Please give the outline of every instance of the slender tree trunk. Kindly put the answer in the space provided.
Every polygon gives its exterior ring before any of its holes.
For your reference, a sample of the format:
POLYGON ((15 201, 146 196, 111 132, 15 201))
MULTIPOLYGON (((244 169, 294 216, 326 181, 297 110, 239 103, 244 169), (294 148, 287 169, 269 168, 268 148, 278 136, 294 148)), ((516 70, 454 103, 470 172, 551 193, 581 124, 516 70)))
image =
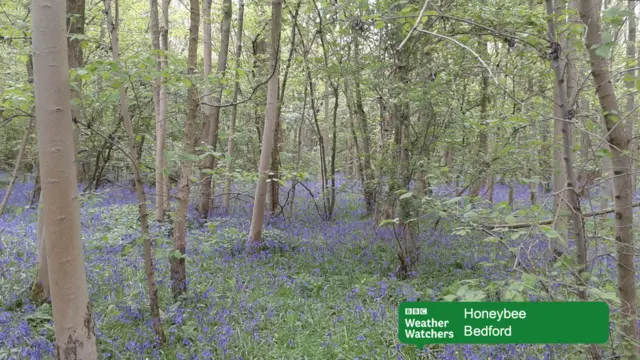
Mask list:
MULTIPOLYGON (((307 97, 308 79, 305 78, 303 107, 302 109, 300 122, 298 126, 297 133, 297 146, 295 166, 295 170, 298 171, 299 169, 302 156, 302 140, 303 128, 305 120, 306 113, 307 97)), ((293 218, 293 214, 294 210, 296 194, 297 181, 293 181, 293 185, 291 190, 292 194, 289 211, 289 219, 293 218)))
POLYGON ((66 44, 65 7, 64 2, 58 1, 33 0, 31 8, 34 76, 38 141, 38 150, 43 202, 43 225, 48 234, 46 248, 48 262, 47 266, 50 282, 56 285, 51 287, 52 310, 55 333, 57 357, 62 360, 80 359, 93 360, 98 358, 98 354, 91 307, 88 294, 84 256, 81 239, 80 216, 76 168, 74 162, 75 155, 67 52, 66 44))
POLYGON ((33 125, 33 119, 29 119, 19 149, 17 157, 15 162, 13 171, 8 185, 6 191, 0 204, 0 217, 4 212, 16 181, 19 169, 23 159, 27 143, 31 134, 31 130, 33 125))
MULTIPOLYGON (((69 69, 76 69, 84 66, 83 61, 82 37, 85 31, 85 0, 67 0, 66 5, 67 16, 66 20, 68 56, 69 69)), ((80 147, 80 130, 77 124, 81 117, 80 107, 72 103, 81 98, 82 82, 79 77, 71 84, 72 116, 72 120, 74 124, 74 144, 77 155, 80 147)), ((85 160, 79 159, 76 155, 77 174, 79 183, 86 180, 86 174, 84 170, 84 166, 85 160)))
MULTIPOLYGON (((202 0, 202 7, 203 45, 203 63, 205 83, 203 98, 205 105, 200 109, 203 113, 203 117, 201 131, 199 137, 199 146, 206 147, 211 145, 209 142, 209 135, 212 122, 213 105, 211 88, 209 79, 212 67, 212 41, 211 12, 212 0, 202 0)), ((200 184, 200 200, 196 207, 198 212, 203 220, 208 217, 211 194, 211 169, 208 168, 208 164, 211 161, 212 155, 206 155, 201 164, 199 186, 200 184)), ((200 149, 195 150, 200 154, 200 149)))
MULTIPOLYGON (((143 238, 144 263, 147 282, 147 287, 152 318, 152 326, 160 344, 164 344, 165 338, 160 317, 159 302, 154 271, 154 258, 149 231, 148 215, 146 202, 142 179, 140 173, 139 162, 140 156, 136 151, 135 141, 136 137, 129 111, 127 97, 125 88, 122 83, 119 87, 119 92, 121 111, 120 111, 128 136, 128 155, 134 180, 138 203, 142 240, 143 238)), ((111 36, 112 53, 113 61, 119 65, 119 20, 118 1, 115 2, 115 23, 111 11, 111 0, 105 0, 105 11, 108 30, 111 36)))
POLYGON ((298 1, 293 16, 290 36, 291 40, 289 53, 285 67, 282 83, 279 90, 279 102, 275 133, 271 161, 271 172, 269 186, 270 184, 271 200, 270 209, 272 213, 276 214, 279 206, 280 174, 280 153, 282 150, 284 138, 281 120, 281 108, 285 98, 287 82, 295 48, 296 42, 296 36, 297 20, 301 1, 298 1))
POLYGON ((337 117, 339 105, 339 90, 338 86, 334 86, 333 91, 334 102, 332 118, 332 139, 331 152, 330 175, 330 195, 328 211, 327 218, 331 218, 333 215, 336 199, 336 167, 337 145, 337 117))
POLYGON ((359 124, 362 140, 363 161, 364 175, 365 181, 364 194, 367 215, 373 215, 376 201, 375 194, 375 182, 371 162, 371 149, 367 118, 363 104, 361 91, 360 68, 360 40, 358 34, 354 34, 353 39, 355 68, 354 75, 355 103, 355 114, 359 124))
MULTIPOLYGON (((304 43, 302 43, 303 51, 303 60, 307 78, 307 82, 309 83, 309 91, 312 113, 316 134, 318 138, 319 158, 319 166, 318 181, 321 187, 321 194, 323 203, 324 215, 326 218, 328 209, 327 202, 327 191, 326 187, 327 181, 326 150, 318 116, 319 111, 316 106, 315 97, 315 88, 308 57, 308 53, 311 49, 307 49, 304 43)), ((308 46, 311 47, 312 43, 308 46)), ((326 114, 326 107, 325 110, 325 115, 326 114)))
POLYGON ((345 97, 345 101, 347 105, 348 111, 348 117, 350 134, 352 139, 353 145, 355 149, 355 159, 357 166, 357 172, 361 187, 364 189, 365 182, 361 150, 354 124, 354 117, 353 101, 351 98, 349 83, 345 75, 344 79, 345 97))
POLYGON ((227 152, 228 154, 226 168, 226 178, 223 196, 223 207, 227 212, 229 208, 230 193, 231 191, 232 178, 231 173, 233 165, 233 150, 235 130, 237 115, 237 105, 234 104, 237 102, 240 88, 239 77, 240 60, 242 53, 243 27, 244 19, 244 0, 239 0, 238 7, 238 25, 236 39, 236 43, 234 65, 235 72, 233 81, 234 85, 232 99, 233 104, 229 129, 229 133, 227 147, 227 152))
MULTIPOLYGON (((573 164, 571 125, 573 120, 574 112, 569 103, 569 91, 575 92, 576 88, 571 74, 566 74, 568 79, 562 77, 566 62, 562 61, 562 39, 556 39, 556 29, 554 17, 556 11, 553 0, 546 0, 547 19, 549 40, 551 41, 551 48, 549 56, 554 73, 555 122, 560 122, 560 128, 562 139, 562 159, 564 167, 564 173, 566 182, 564 186, 566 190, 562 195, 570 208, 572 231, 576 244, 576 261, 579 268, 576 278, 578 287, 578 297, 583 301, 588 301, 586 284, 583 278, 582 274, 587 271, 587 246, 584 231, 584 222, 579 198, 575 188, 575 178, 573 164)), ((599 347, 595 344, 590 346, 592 359, 602 359, 599 347)), ((553 249, 558 253, 558 248, 553 249)), ((564 246, 561 251, 566 250, 564 246)))
POLYGON ((595 0, 581 0, 579 9, 581 18, 587 29, 585 37, 585 46, 588 50, 592 74, 599 102, 601 106, 605 125, 610 135, 606 138, 612 155, 613 172, 615 176, 613 183, 614 188, 615 236, 617 247, 618 275, 618 290, 621 303, 621 311, 623 322, 622 330, 625 337, 625 359, 635 359, 640 355, 637 345, 638 337, 636 319, 636 282, 634 256, 634 249, 631 174, 631 158, 625 153, 629 146, 629 137, 622 126, 616 126, 621 118, 609 67, 609 61, 596 52, 597 48, 602 45, 600 20, 595 0))
MULTIPOLYGON (((164 221, 157 216, 162 214, 165 219, 170 210, 170 204, 169 191, 170 185, 168 171, 168 160, 165 152, 167 127, 168 121, 168 94, 164 75, 159 85, 159 106, 158 106, 160 125, 159 129, 161 132, 156 134, 157 140, 156 157, 160 156, 162 159, 162 180, 161 193, 162 199, 161 203, 164 205, 163 214, 156 213, 156 221, 164 221)), ((162 22, 160 25, 160 40, 161 54, 160 59, 162 72, 168 67, 167 54, 169 50, 168 43, 169 21, 169 8, 170 0, 161 0, 162 18, 162 22)))
MULTIPOLYGON (((625 128, 630 139, 629 147, 631 158, 636 158, 637 152, 637 142, 634 138, 634 124, 637 118, 634 113, 633 115, 635 104, 635 89, 636 85, 635 80, 636 73, 635 68, 631 67, 629 70, 628 74, 631 78, 626 84, 628 95, 626 98, 626 108, 627 118, 625 124, 625 128)), ((627 58, 635 64, 636 58, 636 22, 635 9, 638 3, 634 1, 628 1, 627 6, 630 13, 627 20, 628 28, 628 34, 626 52, 627 58)), ((635 163, 633 160, 631 164, 632 178, 632 192, 636 192, 636 180, 637 176, 634 172, 635 167, 635 163)))
POLYGON ((282 11, 282 0, 272 0, 271 37, 270 64, 270 78, 268 82, 265 126, 263 131, 262 144, 259 167, 259 175, 258 182, 255 193, 251 226, 247 243, 247 249, 250 253, 262 244, 262 240, 261 236, 266 202, 267 184, 268 173, 273 143, 273 138, 277 119, 278 103, 279 70, 280 64, 279 58, 282 11))
MULTIPOLYGON (((162 75, 159 75, 153 80, 153 93, 155 116, 156 142, 155 175, 155 218, 157 222, 163 222, 165 206, 164 189, 164 122, 160 110, 160 88, 163 81, 162 75)), ((160 31, 158 7, 158 0, 149 0, 150 8, 150 25, 152 46, 156 57, 156 70, 161 74, 162 70, 162 57, 160 45, 160 31)))
MULTIPOLYGON (((190 189, 190 181, 193 169, 193 161, 188 158, 182 161, 181 175, 176 196, 177 200, 177 207, 174 220, 173 245, 174 250, 171 259, 172 292, 175 299, 187 291, 185 253, 186 255, 186 220, 190 189)), ((186 156, 194 155, 196 139, 196 120, 199 104, 198 94, 195 81, 191 81, 187 91, 187 112, 184 125, 183 152, 186 156)), ((190 0, 190 20, 187 68, 188 75, 193 78, 196 72, 197 61, 198 32, 200 17, 198 0, 190 0)))
POLYGON ((559 76, 554 83, 554 109, 553 156, 553 199, 554 219, 553 228, 559 233, 563 240, 561 241, 554 241, 553 248, 555 255, 559 256, 566 252, 568 241, 568 232, 567 225, 568 209, 564 200, 568 198, 568 192, 563 190, 567 184, 566 173, 566 168, 563 164, 563 125, 566 119, 565 114, 567 87, 562 75, 566 64, 565 58, 561 54, 564 39, 561 35, 556 39, 555 21, 553 18, 556 13, 556 8, 552 0, 545 0, 547 9, 548 38, 556 48, 552 50, 552 55, 555 56, 557 64, 551 64, 556 69, 561 69, 559 76))
MULTIPOLYGON (((485 164, 480 170, 479 178, 474 181, 469 191, 469 197, 473 199, 478 197, 483 186, 487 185, 487 179, 485 175, 486 171, 486 167, 490 164, 486 164, 488 153, 488 129, 486 128, 488 125, 487 120, 486 122, 489 100, 489 83, 490 81, 488 72, 484 69, 482 71, 482 89, 480 115, 483 123, 478 136, 478 148, 480 161, 485 164)), ((482 52, 486 55, 488 52, 487 43, 481 45, 482 52)))
MULTIPOLYGON (((231 25, 232 7, 231 0, 223 0, 223 20, 221 26, 221 45, 218 57, 217 72, 218 79, 212 101, 211 117, 208 135, 208 145, 211 146, 215 153, 217 145, 220 111, 220 106, 223 88, 221 81, 226 70, 229 46, 230 30, 231 25)), ((215 158, 211 155, 205 156, 205 165, 201 173, 201 191, 200 202, 198 210, 202 218, 207 218, 210 209, 209 203, 212 193, 212 172, 215 167, 215 158)))

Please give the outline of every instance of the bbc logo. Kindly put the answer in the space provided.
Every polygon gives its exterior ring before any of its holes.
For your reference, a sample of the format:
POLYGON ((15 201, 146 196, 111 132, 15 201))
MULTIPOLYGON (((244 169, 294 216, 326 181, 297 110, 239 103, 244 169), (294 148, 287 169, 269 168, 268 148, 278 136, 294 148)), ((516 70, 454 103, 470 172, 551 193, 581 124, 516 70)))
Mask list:
POLYGON ((405 308, 405 315, 427 315, 427 308, 405 308))

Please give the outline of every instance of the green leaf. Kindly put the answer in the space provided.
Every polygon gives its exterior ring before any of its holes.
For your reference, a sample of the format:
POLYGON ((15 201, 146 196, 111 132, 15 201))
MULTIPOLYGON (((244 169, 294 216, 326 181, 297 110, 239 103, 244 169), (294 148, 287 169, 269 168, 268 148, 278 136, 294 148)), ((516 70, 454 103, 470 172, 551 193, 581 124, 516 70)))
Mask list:
POLYGON ((411 198, 412 196, 412 192, 408 192, 404 194, 399 197, 400 200, 407 199, 407 198, 411 198))
POLYGON ((518 221, 517 220, 514 216, 510 215, 506 217, 505 220, 508 224, 514 224, 518 221))
POLYGON ((186 254, 182 254, 179 250, 176 249, 172 251, 171 256, 174 258, 178 259, 182 259, 186 258, 186 254))
POLYGON ((384 28, 385 24, 383 21, 376 21, 375 26, 375 28, 379 30, 380 29, 384 28))
POLYGON ((382 227, 383 226, 391 223, 395 223, 395 224, 399 223, 399 218, 394 218, 396 219, 387 219, 383 220, 379 223, 378 228, 382 227))
POLYGON ((457 299, 457 296, 455 295, 450 294, 443 297, 443 299, 444 301, 451 302, 457 299))

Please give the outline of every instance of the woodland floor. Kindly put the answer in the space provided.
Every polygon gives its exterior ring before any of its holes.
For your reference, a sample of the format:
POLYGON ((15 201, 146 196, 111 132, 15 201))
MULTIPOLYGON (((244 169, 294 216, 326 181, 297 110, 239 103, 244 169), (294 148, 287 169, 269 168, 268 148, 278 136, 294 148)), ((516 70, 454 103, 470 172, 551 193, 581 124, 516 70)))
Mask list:
MULTIPOLYGON (((549 246, 542 235, 524 230, 520 236, 507 236, 504 244, 487 240, 487 235, 477 231, 456 229, 445 217, 435 230, 431 229, 437 215, 425 220, 419 236, 422 256, 415 277, 402 282, 393 276, 397 265, 394 240, 390 228, 377 228, 371 219, 363 219, 361 200, 357 189, 342 188, 333 222, 321 221, 308 196, 299 191, 293 219, 269 218, 263 234, 270 246, 268 251, 249 257, 240 252, 250 224, 251 204, 239 202, 230 214, 214 214, 209 224, 197 224, 191 209, 187 252, 188 296, 175 303, 170 293, 169 273, 170 239, 167 228, 155 227, 157 275, 165 328, 169 345, 155 349, 148 310, 142 259, 142 247, 136 244, 138 229, 135 197, 130 190, 113 186, 83 196, 81 217, 90 292, 101 355, 110 359, 444 359, 538 359, 583 358, 585 346, 517 345, 485 346, 460 345, 432 346, 418 351, 414 345, 401 345, 397 339, 397 304, 407 300, 544 300, 549 298, 538 286, 535 278, 524 276, 514 265, 515 258, 509 251, 517 253, 521 264, 540 267, 539 280, 555 279, 550 288, 556 300, 572 297, 562 282, 570 279, 563 269, 548 265, 541 256, 549 246)), ((28 300, 36 266, 36 211, 25 207, 32 185, 18 185, 11 199, 9 211, 0 218, 0 359, 49 359, 53 353, 53 333, 51 311, 48 305, 37 307, 28 300)), ((593 236, 591 250, 594 261, 592 282, 595 294, 605 299, 615 294, 615 264, 605 230, 602 238, 593 236)), ((497 186, 494 206, 487 211, 503 211, 507 193, 506 186, 497 186)), ((516 190, 516 208, 529 209, 527 192, 523 187, 516 190)), ((610 356, 616 347, 610 344, 605 347, 610 356)))

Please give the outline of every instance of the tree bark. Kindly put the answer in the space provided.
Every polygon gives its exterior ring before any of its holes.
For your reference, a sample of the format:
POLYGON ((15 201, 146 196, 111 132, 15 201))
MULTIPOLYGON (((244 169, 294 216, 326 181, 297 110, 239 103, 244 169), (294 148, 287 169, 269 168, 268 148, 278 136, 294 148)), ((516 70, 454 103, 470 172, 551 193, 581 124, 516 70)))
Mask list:
MULTIPOLYGON (((562 47, 560 42, 556 38, 556 28, 554 18, 555 12, 553 0, 546 0, 547 17, 549 38, 551 42, 551 48, 549 56, 554 73, 555 99, 560 119, 554 119, 561 121, 562 149, 564 172, 566 177, 565 192, 566 200, 570 208, 572 231, 576 244, 576 262, 579 268, 576 277, 576 281, 579 288, 578 297, 583 301, 588 301, 587 292, 587 285, 583 279, 582 274, 587 271, 587 245, 584 230, 584 222, 579 198, 575 188, 575 176, 573 166, 571 127, 574 113, 569 104, 569 90, 575 91, 575 87, 568 86, 573 80, 567 81, 567 88, 562 87, 565 80, 563 76, 562 47)), ((592 359, 601 359, 602 355, 597 344, 590 345, 592 359)))
MULTIPOLYGON (((625 125, 625 128, 630 139, 629 147, 631 158, 635 158, 637 153, 637 142, 634 138, 634 126, 637 116, 633 115, 635 104, 635 82, 636 72, 635 68, 631 67, 628 73, 630 80, 626 82, 626 86, 628 94, 626 101, 626 109, 627 117, 625 125)), ((636 22, 635 9, 638 4, 633 1, 629 1, 627 4, 630 14, 627 21, 628 27, 628 34, 626 51, 627 59, 635 64, 636 58, 636 22)), ((636 192, 636 179, 637 177, 634 171, 635 167, 635 162, 632 161, 631 166, 632 178, 631 182, 632 192, 636 192)))
MULTIPOLYGON (((156 213, 156 221, 163 221, 158 219, 158 215, 162 215, 165 219, 170 209, 169 187, 170 188, 168 169, 168 160, 165 152, 167 127, 168 121, 168 94, 164 76, 163 75, 159 85, 159 106, 158 106, 160 125, 160 133, 156 134, 158 143, 157 142, 156 156, 161 155, 162 161, 162 183, 161 192, 162 200, 161 202, 164 206, 162 214, 156 213)), ((162 22, 160 25, 161 69, 163 73, 168 66, 167 54, 169 50, 168 46, 169 16, 169 6, 170 0, 161 0, 162 18, 162 22)))
MULTIPOLYGON (((150 238, 147 208, 144 190, 139 166, 140 154, 136 152, 136 136, 134 132, 133 125, 129 111, 127 97, 125 88, 123 84, 119 85, 120 111, 128 136, 128 155, 134 180, 138 204, 141 233, 143 241, 144 263, 150 307, 152 319, 152 326, 160 345, 165 344, 165 338, 160 315, 158 294, 154 271, 154 256, 150 238)), ((111 11, 111 0, 105 0, 105 12, 108 30, 111 36, 112 59, 119 67, 119 22, 118 1, 115 2, 115 23, 111 11)))
MULTIPOLYGON (((187 157, 182 161, 181 175, 176 196, 177 200, 177 207, 174 220, 173 239, 173 253, 171 257, 171 267, 172 293, 176 299, 187 291, 185 253, 186 255, 186 220, 190 189, 190 181, 194 162, 191 158, 195 151, 196 135, 196 119, 199 105, 198 92, 193 79, 190 84, 187 91, 187 112, 184 125, 183 152, 187 157)), ((196 72, 197 60, 198 33, 200 17, 198 0, 190 0, 190 21, 187 66, 187 73, 192 80, 196 72)))
POLYGON ((553 63, 554 70, 560 69, 560 74, 555 74, 556 78, 554 84, 554 109, 553 113, 554 117, 553 146, 553 172, 552 176, 553 190, 553 212, 555 220, 553 224, 554 230, 558 232, 563 240, 561 241, 554 241, 552 245, 554 254, 559 256, 567 251, 568 241, 568 235, 567 220, 569 211, 564 200, 570 197, 569 191, 563 190, 568 183, 566 168, 563 164, 564 159, 563 138, 563 125, 566 119, 567 104, 566 99, 567 89, 567 85, 562 75, 566 65, 566 60, 561 54, 564 37, 556 34, 555 22, 553 18, 556 14, 556 7, 552 0, 546 0, 547 13, 548 37, 554 47, 551 54, 554 58, 554 61, 558 64, 553 63))
POLYGON ((273 143, 273 138, 277 119, 278 103, 279 70, 280 64, 279 58, 280 52, 280 42, 282 11, 282 0, 272 0, 271 37, 270 62, 270 78, 268 82, 267 94, 266 115, 265 124, 262 139, 262 146, 259 167, 259 176, 254 199, 254 203, 251 226, 247 243, 247 251, 252 252, 263 243, 261 236, 266 202, 267 184, 268 173, 273 143))
POLYGON ((636 294, 633 227, 631 174, 632 162, 630 157, 626 153, 629 146, 629 137, 622 126, 616 126, 621 118, 609 67, 609 61, 596 52, 597 48, 602 45, 600 20, 595 0, 581 0, 579 9, 581 18, 587 29, 584 41, 589 54, 591 70, 599 102, 601 106, 605 125, 609 133, 607 139, 612 157, 613 172, 615 176, 613 183, 614 191, 615 226, 615 237, 617 244, 618 278, 618 290, 621 303, 621 311, 624 323, 622 330, 627 340, 623 342, 629 345, 625 350, 625 357, 629 359, 636 359, 640 354, 637 346, 636 305, 636 294))
POLYGON ((371 216, 374 213, 376 200, 375 195, 375 182, 371 162, 371 149, 367 118, 363 104, 361 91, 360 64, 360 43, 358 34, 354 34, 353 39, 355 68, 354 73, 355 105, 355 114, 359 124, 362 140, 363 162, 365 185, 363 189, 366 207, 366 213, 371 216))
POLYGON ((161 116, 160 107, 160 89, 163 78, 161 74, 163 69, 160 42, 160 31, 158 7, 158 0, 149 0, 150 8, 150 15, 151 39, 152 45, 156 58, 156 71, 160 74, 153 80, 153 93, 155 116, 156 144, 155 168, 155 218, 157 222, 164 222, 165 199, 164 194, 164 143, 165 139, 164 130, 164 120, 161 116))
POLYGON ((237 102, 240 89, 239 76, 240 60, 242 53, 243 27, 244 21, 244 0, 239 0, 238 7, 238 25, 236 39, 236 43, 234 63, 234 69, 235 69, 233 82, 234 84, 232 99, 233 104, 231 118, 229 126, 229 132, 227 146, 227 152, 228 154, 226 166, 226 178, 223 196, 223 209, 228 212, 229 208, 230 196, 232 179, 231 173, 233 165, 233 153, 234 139, 237 116, 237 106, 235 103, 237 102))
POLYGON ((66 360, 76 359, 93 360, 98 358, 98 354, 91 307, 89 299, 85 268, 84 254, 81 239, 80 216, 76 168, 74 163, 75 151, 73 140, 73 131, 66 38, 66 17, 64 1, 33 0, 31 8, 34 75, 38 140, 38 148, 43 204, 43 225, 48 234, 46 248, 48 262, 47 266, 50 282, 56 285, 51 287, 52 309, 56 343, 56 354, 59 359, 66 360))
POLYGON ((344 77, 345 101, 347 105, 348 111, 348 117, 350 134, 352 138, 353 145, 355 149, 355 160, 357 164, 357 168, 358 178, 361 186, 364 190, 365 182, 363 166, 362 154, 356 131, 356 128, 354 124, 354 108, 350 92, 349 83, 346 77, 344 77))
MULTIPOLYGON (((80 37, 84 35, 85 21, 85 0, 67 0, 66 7, 67 15, 66 22, 68 35, 67 40, 69 69, 75 69, 83 67, 83 57, 82 40, 80 37)), ((79 77, 71 85, 72 116, 72 120, 74 124, 74 144, 76 156, 80 148, 80 130, 77 124, 81 117, 80 107, 72 103, 81 97, 82 82, 79 77)), ((85 160, 76 157, 77 174, 79 183, 86 181, 86 175, 84 166, 85 160)))
MULTIPOLYGON (((220 106, 223 88, 221 82, 225 72, 227 63, 229 44, 232 10, 231 0, 223 0, 223 19, 221 25, 221 45, 218 57, 217 71, 216 75, 218 80, 215 83, 215 93, 213 94, 210 123, 208 130, 208 144, 215 153, 217 145, 220 111, 220 106)), ((216 159, 212 154, 205 157, 204 164, 200 177, 201 181, 201 190, 199 207, 198 208, 200 216, 204 219, 208 217, 212 192, 212 173, 215 167, 216 159)), ((206 119, 203 123, 207 123, 206 119)))

